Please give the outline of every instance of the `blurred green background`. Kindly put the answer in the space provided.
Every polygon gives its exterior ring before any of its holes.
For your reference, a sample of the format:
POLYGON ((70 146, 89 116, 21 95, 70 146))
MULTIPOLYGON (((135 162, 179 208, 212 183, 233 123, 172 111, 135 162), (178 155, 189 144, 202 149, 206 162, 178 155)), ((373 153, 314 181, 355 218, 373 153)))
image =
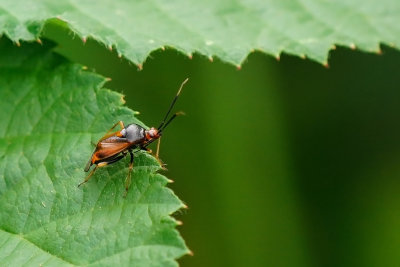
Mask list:
POLYGON ((399 115, 400 111, 400 52, 387 47, 382 47, 382 55, 368 54, 343 48, 330 52, 330 69, 310 61, 283 54, 279 62, 273 57, 259 53, 251 54, 241 70, 218 61, 210 62, 207 58, 197 55, 191 60, 172 49, 154 52, 146 62, 142 71, 96 42, 90 40, 85 44, 60 26, 47 25, 44 36, 59 43, 57 51, 73 61, 86 65, 91 69, 113 79, 105 86, 125 94, 128 107, 141 112, 140 119, 149 126, 157 126, 181 83, 187 77, 191 78, 175 108, 188 114, 174 122, 165 133, 161 147, 161 157, 168 165, 167 176, 176 181, 171 186, 177 195, 188 204, 189 210, 181 212, 175 216, 185 223, 178 229, 195 254, 178 260, 182 266, 400 266, 400 141, 399 115))

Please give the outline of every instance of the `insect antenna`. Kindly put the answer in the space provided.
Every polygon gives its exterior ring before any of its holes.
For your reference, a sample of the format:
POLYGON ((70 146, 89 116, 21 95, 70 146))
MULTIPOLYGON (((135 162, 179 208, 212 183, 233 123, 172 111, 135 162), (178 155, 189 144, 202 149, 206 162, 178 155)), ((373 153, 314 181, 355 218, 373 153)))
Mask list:
MULTIPOLYGON (((183 115, 185 115, 185 113, 180 111, 181 112, 178 112, 171 116, 171 118, 165 123, 163 128, 159 129, 158 128, 158 133, 161 137, 161 135, 163 131, 172 121, 174 119, 178 116, 183 115)), ((151 140, 144 145, 143 147, 147 147, 148 146, 157 139, 153 139, 151 140)))
POLYGON ((167 123, 166 122, 167 118, 169 115, 172 109, 180 94, 183 87, 188 80, 188 78, 186 78, 182 83, 176 95, 171 103, 171 104, 166 114, 161 123, 157 129, 160 131, 168 125, 172 120, 172 119, 176 117, 177 115, 175 114, 169 119, 167 123))
POLYGON ((158 133, 160 134, 176 117, 181 115, 185 115, 185 113, 181 111, 179 112, 178 112, 171 116, 169 120, 163 125, 163 127, 158 129, 159 131, 158 133))

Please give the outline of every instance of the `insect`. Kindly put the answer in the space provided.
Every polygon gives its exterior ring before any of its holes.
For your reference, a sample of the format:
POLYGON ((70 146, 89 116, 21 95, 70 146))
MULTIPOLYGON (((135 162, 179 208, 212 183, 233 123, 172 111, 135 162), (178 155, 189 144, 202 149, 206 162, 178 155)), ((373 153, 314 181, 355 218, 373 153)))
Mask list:
POLYGON ((97 143, 96 147, 84 170, 85 172, 89 171, 92 165, 96 165, 81 184, 79 184, 78 187, 87 182, 92 176, 98 168, 103 167, 116 162, 122 159, 129 154, 130 156, 130 161, 128 173, 125 183, 125 192, 124 197, 126 196, 131 182, 131 173, 133 168, 134 158, 134 153, 141 150, 144 150, 152 153, 148 146, 155 141, 158 140, 157 149, 155 156, 162 166, 163 166, 159 158, 159 150, 161 137, 166 127, 178 116, 184 114, 181 112, 174 113, 168 120, 168 117, 178 98, 184 85, 188 80, 188 78, 183 81, 168 110, 161 123, 157 128, 151 127, 149 130, 137 124, 130 124, 125 126, 122 121, 115 123, 97 143), (113 133, 114 128, 118 126, 122 129, 113 133))

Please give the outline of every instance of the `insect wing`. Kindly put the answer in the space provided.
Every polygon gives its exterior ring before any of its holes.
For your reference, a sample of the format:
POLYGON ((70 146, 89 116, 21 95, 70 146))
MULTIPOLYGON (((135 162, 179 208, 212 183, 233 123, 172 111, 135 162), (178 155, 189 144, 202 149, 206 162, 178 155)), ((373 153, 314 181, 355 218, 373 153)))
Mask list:
POLYGON ((94 153, 93 154, 91 161, 93 163, 109 158, 118 154, 122 152, 132 146, 132 143, 128 142, 129 141, 124 141, 124 138, 117 138, 119 139, 123 139, 116 142, 113 139, 112 142, 106 142, 110 140, 108 139, 104 140, 99 143, 94 153))

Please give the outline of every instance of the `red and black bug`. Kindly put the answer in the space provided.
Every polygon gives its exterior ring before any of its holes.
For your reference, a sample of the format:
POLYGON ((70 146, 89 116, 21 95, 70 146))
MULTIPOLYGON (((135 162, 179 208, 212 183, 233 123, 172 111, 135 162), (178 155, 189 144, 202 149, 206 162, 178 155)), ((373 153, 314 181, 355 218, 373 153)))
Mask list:
POLYGON ((78 187, 87 182, 98 168, 117 162, 129 154, 130 156, 130 161, 128 173, 125 183, 125 196, 128 190, 131 180, 131 173, 133 168, 134 158, 134 153, 141 150, 145 150, 151 153, 151 151, 148 147, 153 141, 158 140, 157 150, 155 156, 161 162, 158 157, 159 155, 159 151, 160 139, 166 127, 178 116, 184 113, 180 112, 173 114, 168 120, 168 117, 178 98, 184 85, 189 79, 185 79, 181 85, 168 110, 161 123, 157 128, 151 127, 150 129, 146 129, 137 124, 130 124, 125 126, 122 121, 115 123, 107 133, 98 141, 95 149, 84 170, 87 173, 92 165, 96 165, 83 182, 78 185, 78 187), (119 125, 121 130, 113 132, 113 129, 119 125))

